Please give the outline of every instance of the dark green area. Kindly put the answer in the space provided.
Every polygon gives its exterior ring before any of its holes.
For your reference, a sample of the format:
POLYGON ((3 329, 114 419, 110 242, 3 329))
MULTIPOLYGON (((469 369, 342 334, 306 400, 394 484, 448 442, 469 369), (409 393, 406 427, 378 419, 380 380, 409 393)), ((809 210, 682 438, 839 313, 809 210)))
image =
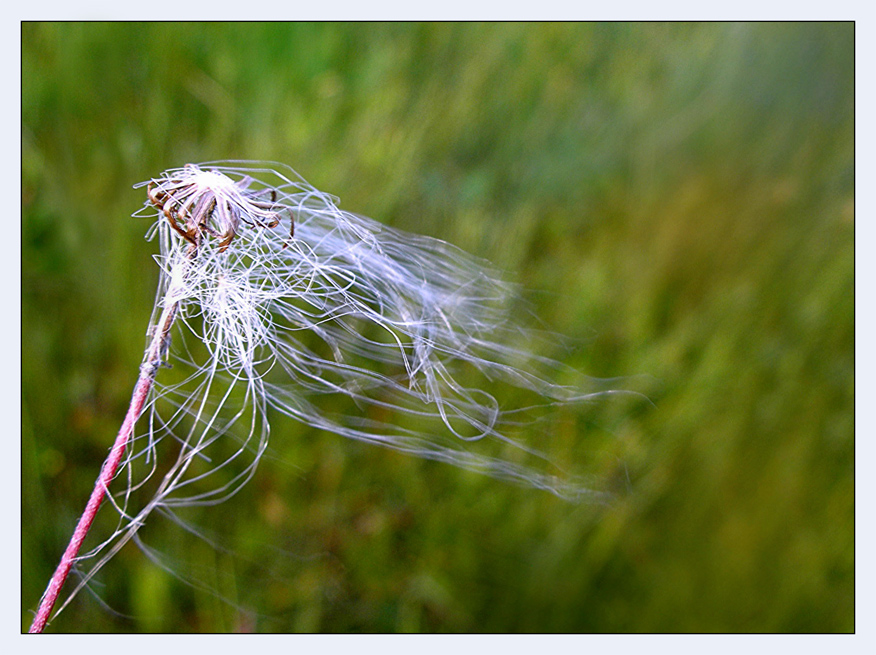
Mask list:
MULTIPOLYGON (((49 631, 599 632, 847 632, 854 629, 853 472, 853 27, 849 24, 584 25, 164 24, 24 24, 23 28, 22 333, 22 623, 25 627, 72 531, 126 409, 141 358, 157 277, 144 221, 128 217, 146 198, 133 184, 185 163, 231 158, 286 161, 318 188, 341 196, 343 207, 407 230, 436 236, 489 259, 525 286, 546 326, 571 338, 574 346, 548 353, 596 377, 647 375, 653 405, 605 401, 558 417, 548 449, 566 466, 591 472, 600 486, 621 490, 609 506, 574 505, 543 493, 356 443, 275 417, 271 455, 244 492, 224 505, 190 514, 224 546, 216 548, 154 516, 143 532, 146 542, 209 588, 186 586, 129 544, 100 574, 93 595, 81 594, 49 631)), ((114 523, 106 509, 96 523, 93 545, 114 523)))

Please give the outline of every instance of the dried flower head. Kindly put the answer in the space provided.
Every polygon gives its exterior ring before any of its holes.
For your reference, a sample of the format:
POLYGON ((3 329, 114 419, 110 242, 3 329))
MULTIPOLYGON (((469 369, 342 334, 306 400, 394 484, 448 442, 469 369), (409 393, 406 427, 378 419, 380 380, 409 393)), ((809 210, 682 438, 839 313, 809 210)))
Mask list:
POLYGON ((235 493, 252 475, 269 442, 269 412, 276 411, 323 430, 550 491, 568 499, 599 499, 603 496, 562 473, 519 435, 545 411, 600 395, 549 381, 561 365, 530 352, 532 333, 515 321, 514 290, 483 262, 440 240, 405 233, 340 209, 335 198, 312 187, 285 165, 222 162, 183 166, 146 183, 147 203, 138 214, 157 218, 148 235, 159 237, 161 277, 144 365, 153 383, 119 469, 123 484, 108 495, 121 517, 116 533, 77 561, 92 563, 73 595, 156 511, 182 522, 175 512, 178 507, 219 503, 235 493), (510 409, 501 407, 493 391, 503 385, 525 391, 526 404, 510 409), (506 452, 486 454, 474 442, 492 439, 524 456, 512 459, 506 452), (155 476, 156 491, 138 506, 139 491, 155 476), (158 450, 177 454, 168 466, 158 450), (173 369, 155 374, 159 363, 173 364, 173 369))
MULTIPOLYGON (((220 249, 225 250, 234 238, 242 222, 250 226, 275 227, 280 223, 276 210, 276 191, 272 189, 250 189, 253 179, 245 177, 235 182, 225 175, 213 170, 202 171, 199 167, 191 164, 184 167, 181 174, 150 181, 147 186, 147 194, 150 202, 161 209, 171 227, 193 245, 199 244, 202 233, 220 239, 220 249), (267 193, 271 198, 271 202, 260 200, 267 193)), ((290 224, 290 237, 294 235, 294 219, 290 224)))

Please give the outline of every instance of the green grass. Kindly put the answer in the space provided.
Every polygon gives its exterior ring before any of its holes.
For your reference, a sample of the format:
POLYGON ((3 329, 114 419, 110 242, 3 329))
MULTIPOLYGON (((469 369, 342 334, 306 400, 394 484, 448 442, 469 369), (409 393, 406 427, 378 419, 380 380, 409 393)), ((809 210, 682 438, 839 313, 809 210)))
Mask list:
MULTIPOLYGON (((55 632, 274 631, 850 632, 854 627, 853 231, 853 27, 849 24, 570 25, 172 24, 25 24, 23 28, 22 173, 22 626, 26 628, 123 417, 141 358, 157 276, 144 221, 127 218, 145 199, 133 184, 185 163, 227 158, 277 160, 290 164, 318 188, 341 196, 342 206, 406 230, 437 236, 492 261, 525 287, 546 326, 573 339, 578 347, 548 353, 597 377, 646 375, 654 407, 608 402, 558 416, 549 446, 563 463, 593 473, 602 485, 623 490, 610 506, 573 505, 543 493, 352 442, 274 417, 273 454, 244 492, 223 506, 191 512, 226 548, 218 550, 154 517, 142 532, 148 543, 214 590, 190 588, 129 545, 103 571, 94 590, 113 610, 84 593, 48 628, 55 632)), ((111 512, 104 510, 94 530, 111 529, 111 512)))

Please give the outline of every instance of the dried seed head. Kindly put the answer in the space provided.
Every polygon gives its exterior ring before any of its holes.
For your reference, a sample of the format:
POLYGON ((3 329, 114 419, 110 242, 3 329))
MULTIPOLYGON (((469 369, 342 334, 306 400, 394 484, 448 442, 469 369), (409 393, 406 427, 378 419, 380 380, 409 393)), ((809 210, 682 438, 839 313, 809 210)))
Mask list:
POLYGON ((164 177, 149 182, 147 190, 148 201, 161 210, 172 228, 192 244, 200 245, 202 235, 209 235, 219 240, 219 251, 224 251, 236 236, 242 222, 246 225, 273 228, 281 222, 276 209, 276 192, 272 189, 251 189, 254 180, 246 176, 237 181, 216 170, 204 170, 195 164, 188 164, 182 170, 165 173, 164 177))
POLYGON ((553 383, 558 373, 571 377, 577 373, 534 352, 539 335, 522 325, 514 289, 483 262, 444 242, 395 230, 368 218, 338 209, 337 199, 312 187, 286 166, 233 162, 184 166, 147 183, 148 206, 159 210, 150 235, 159 235, 162 276, 151 325, 158 325, 169 306, 178 310, 170 352, 160 351, 158 361, 171 360, 175 368, 156 378, 117 479, 120 484, 108 497, 121 516, 117 531, 76 563, 84 575, 73 596, 139 529, 155 510, 185 525, 177 510, 184 506, 218 504, 233 495, 251 478, 268 445, 270 412, 280 412, 315 428, 550 491, 571 499, 600 501, 607 496, 576 476, 566 474, 531 444, 545 418, 562 406, 583 403, 611 391, 586 391, 581 376, 570 386, 553 383), (140 506, 133 491, 158 478, 154 495, 140 506), (291 236, 294 216, 297 236, 288 240, 273 227, 288 219, 291 236), (166 452, 177 454, 168 466, 166 452))

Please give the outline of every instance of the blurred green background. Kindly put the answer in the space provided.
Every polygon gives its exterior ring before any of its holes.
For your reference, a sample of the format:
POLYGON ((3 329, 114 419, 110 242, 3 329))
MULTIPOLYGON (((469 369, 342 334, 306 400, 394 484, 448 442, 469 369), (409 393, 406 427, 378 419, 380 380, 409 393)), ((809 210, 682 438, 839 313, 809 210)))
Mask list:
MULTIPOLYGON (((342 197, 342 207, 410 231, 436 236, 489 259, 528 289, 543 324, 578 344, 549 354, 596 377, 648 375, 653 406, 609 401, 565 413, 552 435, 551 453, 619 493, 609 506, 569 504, 548 494, 359 444, 275 416, 271 457, 240 496, 191 516, 222 545, 216 548, 153 516, 143 536, 180 573, 202 583, 189 587, 130 544, 51 626, 53 632, 363 631, 368 632, 847 632, 854 629, 853 418, 853 26, 849 24, 24 24, 22 28, 22 626, 26 629, 122 420, 140 363, 157 277, 145 221, 129 218, 146 197, 131 185, 188 162, 229 158, 275 160, 290 164, 314 186, 342 197)), ((95 529, 112 528, 112 513, 104 510, 95 529)))

